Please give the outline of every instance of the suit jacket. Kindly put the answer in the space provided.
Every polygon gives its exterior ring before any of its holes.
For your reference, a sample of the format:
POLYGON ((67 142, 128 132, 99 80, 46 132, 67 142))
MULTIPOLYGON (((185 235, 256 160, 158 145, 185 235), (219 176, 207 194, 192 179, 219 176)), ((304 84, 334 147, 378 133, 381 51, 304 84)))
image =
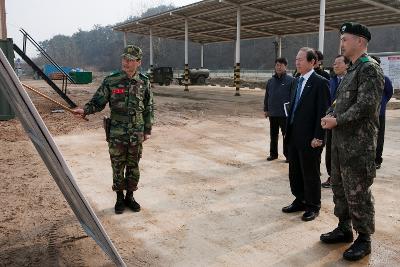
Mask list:
POLYGON ((294 112, 292 107, 294 103, 298 78, 293 84, 291 91, 291 107, 288 115, 287 124, 287 130, 285 138, 285 142, 290 145, 295 145, 299 148, 304 148, 311 147, 311 141, 315 138, 320 140, 324 140, 325 131, 321 126, 321 118, 324 117, 329 105, 330 93, 328 80, 313 72, 305 84, 303 91, 296 109, 294 112), (293 123, 290 123, 292 116, 294 116, 293 123))
POLYGON ((339 83, 339 79, 337 75, 336 75, 329 80, 330 98, 330 105, 335 101, 336 97, 337 87, 338 89, 339 83))

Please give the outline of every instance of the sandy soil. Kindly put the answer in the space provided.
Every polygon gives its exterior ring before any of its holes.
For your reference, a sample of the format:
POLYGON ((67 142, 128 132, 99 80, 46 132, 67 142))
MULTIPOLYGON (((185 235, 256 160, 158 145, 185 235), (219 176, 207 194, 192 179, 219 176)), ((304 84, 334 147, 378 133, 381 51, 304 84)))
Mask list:
MULTIPOLYGON (((397 159, 399 155, 400 110, 388 110, 383 166, 379 171, 373 187, 376 204, 376 233, 374 237, 372 255, 357 263, 350 264, 342 260, 341 255, 348 245, 323 245, 318 240, 321 233, 331 230, 337 222, 333 214, 332 191, 323 188, 321 216, 311 222, 302 222, 299 214, 284 215, 279 209, 292 201, 288 180, 288 167, 282 159, 267 163, 268 139, 267 120, 262 117, 263 90, 243 89, 241 97, 234 97, 234 88, 206 87, 191 87, 191 92, 183 92, 183 87, 155 87, 157 110, 157 120, 152 137, 145 145, 141 169, 140 187, 135 196, 144 209, 139 213, 126 212, 121 215, 114 215, 113 208, 115 197, 111 189, 111 171, 106 143, 101 125, 101 118, 107 111, 89 117, 89 123, 78 119, 67 113, 52 113, 56 106, 32 94, 33 100, 66 159, 82 191, 92 205, 113 242, 129 266, 363 266, 395 266, 400 264, 400 216, 399 212, 400 170, 397 159)), ((111 262, 94 241, 85 234, 17 120, 0 123, 0 173, 2 185, 0 191, 0 266, 113 266, 111 262)), ((88 86, 69 86, 70 98, 83 105, 94 91, 98 82, 88 86)), ((25 81, 58 99, 42 81, 25 81)), ((327 177, 323 164, 323 181, 327 177)), ((390 108, 398 108, 393 103, 390 108)))

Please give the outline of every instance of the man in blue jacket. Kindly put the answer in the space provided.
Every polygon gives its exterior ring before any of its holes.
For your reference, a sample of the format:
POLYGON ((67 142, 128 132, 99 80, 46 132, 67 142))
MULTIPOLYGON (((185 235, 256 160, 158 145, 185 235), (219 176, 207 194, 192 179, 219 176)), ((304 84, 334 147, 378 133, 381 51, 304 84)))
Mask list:
MULTIPOLYGON (((270 154, 267 159, 269 162, 278 158, 278 148, 279 128, 280 128, 283 136, 285 136, 286 130, 286 118, 287 116, 284 109, 284 104, 290 102, 290 88, 294 78, 286 74, 287 66, 288 63, 286 58, 280 58, 275 59, 275 73, 271 79, 267 81, 264 103, 264 113, 266 118, 269 118, 270 124, 270 154)), ((283 142, 283 152, 286 158, 288 157, 287 150, 287 146, 283 142)))
MULTIPOLYGON (((382 97, 380 110, 379 121, 378 135, 377 140, 376 156, 375 161, 376 169, 380 169, 383 161, 382 155, 383 151, 384 140, 385 130, 385 119, 386 107, 393 94, 393 88, 391 80, 385 74, 384 76, 384 89, 382 97)), ((380 58, 375 56, 370 56, 374 59, 380 64, 381 63, 380 58)))

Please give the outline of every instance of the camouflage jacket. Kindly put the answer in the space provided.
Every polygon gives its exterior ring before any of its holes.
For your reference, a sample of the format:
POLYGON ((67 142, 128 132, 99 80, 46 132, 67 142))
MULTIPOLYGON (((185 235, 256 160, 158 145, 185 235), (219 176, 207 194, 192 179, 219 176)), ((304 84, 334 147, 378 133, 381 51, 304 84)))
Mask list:
POLYGON ((130 79, 124 71, 118 71, 106 77, 90 101, 84 107, 85 114, 90 114, 98 112, 104 109, 108 102, 111 113, 111 123, 110 138, 122 138, 127 136, 136 135, 151 134, 152 125, 154 121, 153 100, 150 84, 148 77, 142 74, 138 73, 130 79))
POLYGON ((362 55, 355 63, 350 65, 344 78, 338 87, 336 104, 334 108, 334 113, 337 119, 337 126, 333 130, 333 134, 332 145, 345 149, 348 153, 353 154, 363 155, 363 153, 375 153, 377 131, 379 123, 379 107, 384 85, 384 79, 382 70, 376 61, 366 55, 362 55))

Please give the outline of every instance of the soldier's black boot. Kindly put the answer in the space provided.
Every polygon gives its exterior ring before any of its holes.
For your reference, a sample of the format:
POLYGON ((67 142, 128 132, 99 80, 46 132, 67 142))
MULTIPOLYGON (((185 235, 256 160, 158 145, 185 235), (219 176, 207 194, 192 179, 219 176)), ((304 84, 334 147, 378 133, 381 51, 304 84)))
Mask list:
POLYGON ((123 213, 125 209, 124 196, 123 191, 118 191, 117 194, 117 198, 115 206, 115 213, 117 214, 121 214, 123 213))
POLYGON ((125 205, 133 211, 135 212, 139 212, 141 208, 139 204, 140 203, 137 203, 133 197, 133 192, 128 190, 125 199, 125 205))
POLYGON ((359 233, 358 237, 354 242, 343 254, 343 258, 350 261, 355 261, 359 260, 363 258, 371 253, 371 239, 369 234, 367 234, 359 233))
POLYGON ((320 238, 321 241, 328 244, 343 243, 349 243, 353 241, 353 233, 351 229, 349 230, 343 230, 339 227, 338 227, 332 231, 321 235, 320 238))

